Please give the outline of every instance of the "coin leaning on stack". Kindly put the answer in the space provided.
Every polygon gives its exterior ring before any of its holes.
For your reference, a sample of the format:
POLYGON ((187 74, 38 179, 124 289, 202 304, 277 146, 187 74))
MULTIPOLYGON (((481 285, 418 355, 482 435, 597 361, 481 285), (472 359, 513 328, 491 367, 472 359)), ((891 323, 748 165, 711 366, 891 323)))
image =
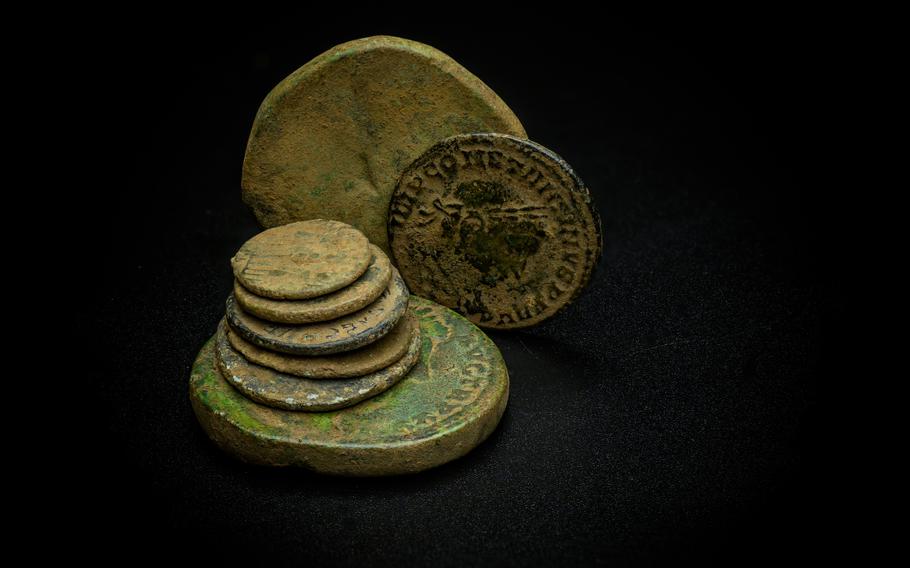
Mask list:
POLYGON ((234 289, 226 303, 226 316, 219 326, 215 340, 215 364, 228 383, 248 399, 273 408, 298 411, 325 411, 348 407, 387 390, 405 376, 417 361, 420 353, 420 330, 415 318, 407 312, 409 293, 402 279, 383 251, 370 243, 361 232, 339 221, 317 219, 283 225, 263 232, 246 242, 231 261, 235 279, 234 289))

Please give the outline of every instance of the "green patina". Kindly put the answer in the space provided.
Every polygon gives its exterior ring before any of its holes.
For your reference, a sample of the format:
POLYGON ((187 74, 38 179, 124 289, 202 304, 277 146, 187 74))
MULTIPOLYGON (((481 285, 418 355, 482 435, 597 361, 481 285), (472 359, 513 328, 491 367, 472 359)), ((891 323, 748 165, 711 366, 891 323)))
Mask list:
POLYGON ((420 360, 404 379, 386 392, 349 408, 332 412, 297 412, 272 409, 250 401, 228 384, 213 367, 213 341, 207 342, 200 353, 191 378, 191 397, 198 402, 193 408, 208 415, 201 422, 226 449, 254 462, 299 465, 323 471, 353 475, 374 475, 418 470, 454 459, 472 447, 492 431, 502 412, 508 392, 508 374, 498 349, 482 332, 462 317, 447 309, 422 298, 412 297, 411 310, 419 319, 424 340, 420 360), (410 452, 409 447, 426 443, 426 455, 418 460, 410 452), (472 364, 479 356, 483 363, 480 376, 472 364), (459 370, 472 367, 470 379, 459 370), (337 464, 325 453, 338 456, 337 464))

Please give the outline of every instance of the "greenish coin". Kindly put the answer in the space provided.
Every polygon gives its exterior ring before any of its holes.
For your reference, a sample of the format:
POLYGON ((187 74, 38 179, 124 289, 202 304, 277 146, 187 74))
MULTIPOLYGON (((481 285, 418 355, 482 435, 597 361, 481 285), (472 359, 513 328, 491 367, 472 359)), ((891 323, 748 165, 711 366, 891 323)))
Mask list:
POLYGON ((411 473, 434 467, 462 456, 488 437, 498 424, 508 399, 509 381, 506 366, 496 346, 482 331, 454 312, 425 299, 412 297, 410 309, 420 322, 421 348, 419 359, 406 377, 387 391, 351 407, 329 412, 296 412, 270 408, 248 399, 229 384, 216 367, 214 337, 205 344, 194 363, 189 383, 190 399, 198 420, 211 439, 224 450, 249 463, 279 466, 298 466, 325 473, 354 476, 369 476, 411 473))

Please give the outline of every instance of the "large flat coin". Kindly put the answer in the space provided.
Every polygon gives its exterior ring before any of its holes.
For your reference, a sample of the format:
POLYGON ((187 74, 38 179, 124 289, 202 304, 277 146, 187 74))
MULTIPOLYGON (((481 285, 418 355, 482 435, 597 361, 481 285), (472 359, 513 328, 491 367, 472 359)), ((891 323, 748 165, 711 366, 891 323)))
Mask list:
POLYGON ((243 310, 262 319, 274 322, 296 324, 330 320, 356 311, 371 303, 387 288, 392 272, 391 262, 383 251, 374 245, 370 245, 373 256, 372 262, 367 269, 353 284, 334 292, 307 300, 275 300, 254 295, 235 280, 234 297, 243 310))
POLYGON ((350 408, 324 413, 293 412, 275 409, 251 401, 227 383, 215 366, 214 338, 205 344, 194 363, 189 386, 191 402, 199 422, 214 442, 226 451, 248 462, 267 465, 298 466, 326 473, 363 476, 396 474, 422 471, 462 456, 486 438, 496 428, 507 402, 509 386, 508 374, 502 357, 493 342, 467 320, 438 304, 414 296, 410 309, 420 320, 422 342, 420 358, 406 378, 385 392, 350 408))
POLYGON ((525 131, 513 113, 489 87, 445 54, 424 44, 393 37, 379 36, 352 41, 333 48, 304 65, 277 85, 261 104, 252 127, 243 164, 243 197, 263 226, 270 227, 316 217, 342 220, 363 231, 371 241, 388 252, 386 226, 389 199, 402 170, 435 142, 454 134, 472 132, 500 132, 525 137, 525 131))
POLYGON ((574 300, 588 282, 602 249, 600 222, 586 187, 565 161, 551 151, 535 143, 502 134, 471 134, 455 136, 435 145, 407 168, 397 186, 389 208, 389 237, 394 260, 411 290, 461 312, 477 325, 492 328, 519 328, 534 325, 552 316, 574 300))
POLYGON ((233 330, 244 339, 258 346, 269 350, 298 355, 323 355, 354 350, 378 340, 392 330, 407 308, 409 292, 400 274, 393 269, 393 275, 388 287, 373 303, 358 311, 330 321, 299 325, 292 325, 269 322, 248 314, 238 307, 232 294, 225 303, 227 320, 233 330))
POLYGON ((245 358, 251 362, 284 373, 312 379, 333 379, 357 377, 385 368, 404 356, 413 336, 419 332, 416 319, 407 312, 392 331, 377 341, 354 351, 325 356, 298 356, 274 352, 260 348, 244 340, 228 328, 227 335, 230 345, 245 358))
POLYGON ((277 299, 306 299, 333 292, 350 284, 360 277, 371 263, 372 255, 367 239, 361 232, 346 224, 334 220, 315 219, 288 224, 263 231, 246 242, 231 260, 235 278, 245 287, 257 295, 277 299))
POLYGON ((385 391, 405 376, 418 359, 420 351, 420 339, 419 332, 412 337, 407 350, 403 357, 388 367, 360 377, 343 379, 313 380, 285 374, 249 362, 232 347, 227 338, 227 325, 222 320, 216 338, 216 363, 223 377, 245 396, 270 407, 298 411, 327 411, 347 407, 385 391))

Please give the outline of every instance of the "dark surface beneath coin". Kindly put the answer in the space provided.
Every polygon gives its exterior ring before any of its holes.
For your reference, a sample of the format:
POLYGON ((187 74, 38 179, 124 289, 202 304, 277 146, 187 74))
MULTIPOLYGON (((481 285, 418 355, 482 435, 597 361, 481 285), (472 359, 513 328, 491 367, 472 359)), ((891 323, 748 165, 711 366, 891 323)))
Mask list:
MULTIPOLYGON (((69 378, 92 402, 79 408, 79 440, 54 437, 53 469, 81 518, 59 534, 79 541, 75 550, 104 539, 96 555, 114 554, 116 542, 145 557, 184 554, 261 564, 321 564, 474 565, 778 564, 783 558, 813 566, 830 551, 850 484, 838 478, 851 464, 820 463, 849 421, 822 423, 822 393, 848 387, 839 368, 850 352, 838 285, 847 261, 863 258, 850 244, 857 214, 843 209, 868 197, 836 191, 824 142, 844 118, 827 105, 833 90, 813 83, 825 61, 817 46, 837 46, 841 40, 813 35, 820 27, 808 20, 786 25, 760 16, 761 30, 680 24, 670 30, 642 30, 591 15, 590 22, 561 22, 555 9, 532 25, 504 25, 515 14, 465 24, 455 13, 439 25, 408 28, 402 21, 359 24, 347 15, 306 31, 245 25, 243 35, 203 20, 164 42, 150 33, 124 42, 126 31, 91 56, 123 97, 101 97, 78 113, 88 120, 118 119, 108 132, 116 147, 84 162, 73 178, 95 171, 100 182, 88 192, 60 186, 60 205, 76 201, 73 252, 74 315, 64 318, 87 363, 69 378), (226 260, 259 229, 239 195, 240 163, 253 116, 265 92, 314 53, 379 30, 438 46, 488 83, 518 115, 532 137, 559 152, 590 186, 604 219, 604 261, 587 292, 562 314, 527 332, 492 332, 511 374, 511 400, 498 430, 471 454, 438 469, 402 479, 345 480, 246 466, 215 449, 194 420, 185 384, 194 357, 222 317, 232 281, 226 260), (86 250, 98 251, 104 276, 83 280, 86 250), (223 34, 194 44, 188 38, 220 29, 223 34)), ((860 391, 857 373, 848 390, 860 391)))

